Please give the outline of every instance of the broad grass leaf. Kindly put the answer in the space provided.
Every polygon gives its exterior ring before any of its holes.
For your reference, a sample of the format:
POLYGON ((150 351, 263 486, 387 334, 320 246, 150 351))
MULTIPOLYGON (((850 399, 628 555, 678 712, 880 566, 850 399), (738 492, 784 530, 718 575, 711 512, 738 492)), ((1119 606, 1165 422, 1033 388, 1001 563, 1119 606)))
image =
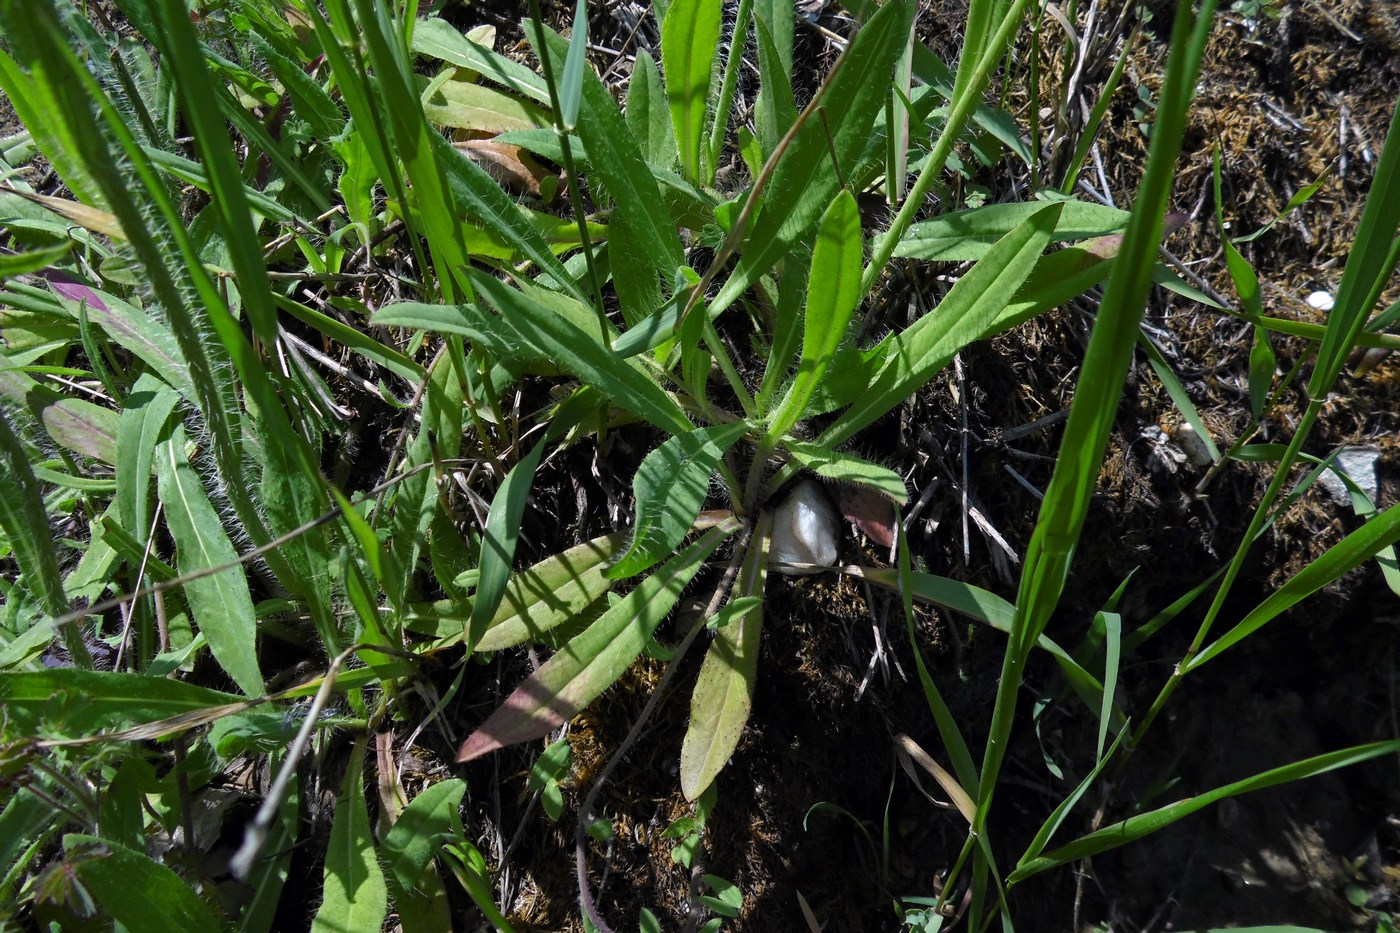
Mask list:
POLYGON ((642 651, 657 626, 668 615, 686 585, 722 541, 738 527, 734 521, 713 528, 647 578, 525 680, 489 718, 463 743, 456 760, 467 762, 505 746, 545 736, 579 712, 620 677, 642 651))
POLYGON ((64 836, 65 861, 73 866, 75 874, 105 915, 128 929, 138 929, 155 933, 186 933, 196 930, 212 933, 227 929, 227 924, 178 874, 141 853, 103 838, 78 834, 64 836))
POLYGON ((631 543, 626 553, 604 574, 611 580, 623 579, 641 573, 672 552, 684 539, 700 511, 709 490, 709 480, 724 454, 749 428, 745 421, 718 427, 703 428, 671 437, 643 460, 634 478, 633 487, 636 503, 636 518, 631 543))
POLYGON ((1387 741, 1368 744, 1316 756, 1262 772, 1253 776, 1127 819, 1106 827, 1019 866, 1007 879, 1013 885, 1045 870, 1070 863, 1126 844, 1156 832, 1222 799, 1297 781, 1400 751, 1400 741, 1387 741))
POLYGON ((625 107, 625 119, 648 165, 671 169, 677 163, 677 148, 669 111, 665 102, 665 89, 655 61, 645 49, 638 51, 628 89, 625 107))
POLYGON ((605 576, 604 569, 621 548, 626 536, 622 532, 599 537, 544 560, 510 577, 495 615, 476 646, 477 651, 494 651, 536 639, 557 625, 579 614, 611 588, 611 581, 605 576))
POLYGON ((238 703, 246 698, 170 679, 123 673, 61 669, 9 673, 0 678, 0 701, 13 728, 32 735, 40 722, 48 721, 73 735, 87 735, 238 703))
POLYGON ((819 445, 788 441, 784 446, 793 459, 803 467, 826 479, 841 483, 849 483, 872 489, 902 506, 908 499, 907 487, 898 473, 851 454, 832 450, 819 445))
POLYGON ((332 823, 324 870, 323 900, 312 922, 312 933, 342 933, 359 930, 370 931, 379 930, 388 912, 388 893, 385 879, 377 859, 364 793, 365 738, 356 743, 341 789, 332 823))
MULTIPOLYGON (((167 523, 178 552, 178 568, 182 574, 204 571, 232 563, 238 556, 184 451, 186 438, 183 426, 177 426, 157 448, 156 467, 160 500, 164 504, 167 523)), ((256 624, 253 605, 242 566, 236 565, 185 583, 184 590, 194 620, 204 634, 216 661, 248 696, 263 696, 264 686, 256 655, 256 624)))
POLYGON ((494 135, 513 130, 549 127, 549 114, 541 107, 462 78, 453 78, 439 84, 423 102, 425 116, 435 125, 471 131, 475 134, 494 135))
POLYGON ((719 42, 722 6, 710 0, 673 0, 666 12, 661 28, 662 62, 666 77, 666 90, 678 153, 684 175, 692 181, 701 181, 703 155, 705 151, 705 119, 709 103, 711 80, 719 42))
MULTIPOLYGON (((690 718, 681 753, 680 774, 682 791, 688 800, 694 801, 707 789, 733 754, 749 716, 756 677, 764 607, 761 600, 719 628, 705 656, 691 699, 690 718)), ((760 597, 764 594, 772 513, 764 511, 758 520, 732 598, 760 597)))
POLYGON ((478 582, 466 635, 468 650, 473 649, 495 616, 506 589, 520 532, 520 525, 536 471, 550 438, 545 436, 509 470, 493 497, 482 534, 478 582))
POLYGON ((844 189, 833 200, 821 220, 812 259, 804 321, 803 345, 797 373, 785 398, 779 403, 765 438, 770 443, 788 432, 806 413, 808 403, 827 371, 862 295, 861 286, 863 251, 859 212, 854 197, 844 189))
POLYGON ((543 77, 530 69, 473 41, 440 18, 432 17, 415 22, 412 40, 412 50, 479 73, 486 78, 546 106, 550 106, 549 92, 543 77))
MULTIPOLYGON (((996 243, 1031 216, 1046 206, 1044 200, 1020 203, 995 204, 947 214, 912 225, 898 241, 894 256, 932 261, 969 261, 981 259, 996 243)), ((1127 211, 1076 200, 1049 202, 1062 203, 1063 207, 1051 238, 1052 242, 1074 241, 1102 236, 1121 231, 1131 215, 1127 211)))
POLYGON ((119 419, 117 442, 117 488, 114 500, 116 515, 123 528, 134 538, 144 541, 149 527, 149 492, 158 441, 179 400, 175 391, 149 374, 142 374, 127 397, 126 407, 119 419))
POLYGON ((418 885, 419 879, 441 846, 443 838, 449 836, 461 822, 457 811, 466 790, 466 783, 459 779, 447 779, 427 787, 409 802, 384 838, 380 847, 388 875, 401 891, 411 891, 418 885))

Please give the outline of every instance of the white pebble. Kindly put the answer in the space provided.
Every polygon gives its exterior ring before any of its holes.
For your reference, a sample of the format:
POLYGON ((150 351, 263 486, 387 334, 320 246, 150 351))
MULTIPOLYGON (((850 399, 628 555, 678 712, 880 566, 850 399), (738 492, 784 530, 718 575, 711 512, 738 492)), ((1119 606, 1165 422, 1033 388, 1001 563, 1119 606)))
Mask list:
POLYGON ((1335 298, 1330 292, 1318 290, 1308 295, 1306 301, 1309 306, 1317 310, 1324 312, 1329 312, 1333 307, 1335 303, 1335 298))
POLYGON ((779 565, 774 568, 777 572, 793 574, 812 573, 835 565, 837 561, 837 547, 838 519, 827 495, 816 482, 804 480, 795 486, 775 512, 770 549, 770 562, 779 565), (808 567, 783 567, 784 564, 815 565, 808 567))

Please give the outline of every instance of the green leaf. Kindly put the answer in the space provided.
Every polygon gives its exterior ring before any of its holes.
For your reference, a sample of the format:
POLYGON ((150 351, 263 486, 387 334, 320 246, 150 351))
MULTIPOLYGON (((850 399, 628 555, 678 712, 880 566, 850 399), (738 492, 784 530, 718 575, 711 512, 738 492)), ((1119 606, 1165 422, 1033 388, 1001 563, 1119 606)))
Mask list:
POLYGON ((441 846, 443 839, 450 836, 460 821, 458 810, 467 787, 461 779, 447 779, 427 787, 409 802, 382 841, 381 848, 385 868, 400 890, 405 892, 414 890, 428 865, 441 846))
POLYGON ((363 769, 366 739, 362 738, 356 744, 343 782, 332 823, 324 870, 323 900, 312 922, 312 933, 343 933, 356 930, 371 931, 380 929, 388 911, 387 885, 377 859, 365 801, 363 769))
MULTIPOLYGON (((237 554, 184 451, 186 439, 183 427, 178 425, 157 448, 156 464, 160 500, 164 503, 168 527, 178 550, 178 568, 182 574, 207 571, 237 561, 237 554)), ((195 622, 204 634, 216 661, 249 696, 263 696, 264 686, 256 655, 256 624, 252 601, 241 565, 236 565, 185 583, 184 590, 195 622)))
POLYGON ((784 445, 795 462, 820 476, 837 482, 854 484, 874 489, 899 504, 904 504, 908 498, 906 485, 898 473, 848 453, 834 451, 815 444, 788 441, 784 445))
POLYGON ((655 382, 589 333, 555 314, 543 311, 524 297, 520 291, 482 274, 470 273, 471 280, 480 295, 500 312, 500 317, 489 316, 472 306, 463 307, 462 312, 484 334, 500 343, 522 344, 541 356, 552 359, 613 402, 672 434, 686 433, 694 427, 677 402, 655 382))
POLYGON ((666 76, 666 86, 672 123, 683 174, 692 181, 702 181, 702 161, 705 148, 705 120, 715 55, 719 45, 722 5, 709 0, 674 0, 668 8, 661 26, 662 63, 666 76))
POLYGON ((433 17, 420 20, 413 27, 412 50, 471 70, 541 104, 551 105, 548 89, 542 77, 534 71, 467 38, 443 19, 433 17))
POLYGON ((504 595, 520 532, 520 525, 536 471, 549 440, 548 435, 539 442, 509 470, 493 497, 482 537, 478 584, 466 635, 468 650, 473 649, 492 621, 504 595))
MULTIPOLYGON (((749 716, 756 677, 764 605, 760 601, 719 628, 703 662, 691 700, 690 718, 681 753, 680 773, 682 790, 688 800, 694 801, 709 787, 734 752, 749 716)), ((758 520, 735 589, 735 598, 760 597, 764 593, 772 513, 764 511, 758 520)))
POLYGON ((65 730, 73 734, 87 735, 243 702, 246 698, 161 677, 152 677, 123 673, 88 671, 65 668, 30 672, 14 672, 0 678, 0 703, 5 710, 11 727, 33 735, 40 722, 51 721, 62 723, 65 730))
POLYGON ((40 485, 32 469, 27 452, 11 428, 5 413, 0 411, 0 501, 0 524, 28 585, 41 599, 46 612, 54 617, 68 610, 62 577, 40 485))
POLYGON ((1220 800, 1246 793, 1296 781, 1400 751, 1400 741, 1387 741, 1358 746, 1309 758, 1263 772, 1247 778, 1122 821, 1094 832, 1020 866, 1008 877, 1008 884, 1015 884, 1048 869, 1073 862, 1115 848, 1156 832, 1220 800))
POLYGON ((713 301, 716 312, 728 307, 803 238, 837 194, 840 183, 833 157, 844 171, 852 169, 865 149, 875 118, 882 111, 897 60, 908 40, 915 4, 906 0, 887 2, 858 32, 847 49, 821 103, 827 119, 811 118, 797 131, 767 185, 761 210, 746 235, 741 261, 713 301))
POLYGON ((578 123, 579 109, 582 96, 584 73, 587 61, 588 23, 586 0, 577 0, 568 48, 559 89, 559 112, 561 127, 565 133, 572 131, 578 123))
POLYGON ((743 903, 743 894, 737 885, 715 875, 705 874, 701 879, 714 892, 715 896, 701 896, 700 900, 716 913, 724 917, 734 918, 738 916, 743 903))
POLYGON ((580 613, 610 589, 611 583, 603 570, 620 549, 625 538, 620 532, 591 540, 545 560, 512 576, 507 585, 498 609, 485 633, 475 647, 479 651, 495 651, 538 638, 550 629, 580 613))
POLYGON ((637 54, 626 97, 625 118, 647 164, 669 169, 677 162, 676 143, 668 109, 664 103, 665 89, 655 61, 646 50, 642 49, 637 54))
POLYGON ((65 862, 72 866, 77 877, 106 915, 127 928, 160 933, 187 933, 192 930, 215 932, 227 929, 227 924, 173 871, 141 853, 111 841, 92 836, 69 834, 64 837, 65 862))
MULTIPOLYGON (((581 107, 576 131, 588 151, 591 169, 616 203, 609 225, 614 234, 621 229, 635 250, 609 252, 624 316, 630 321, 650 312, 660 304, 662 283, 669 283, 676 269, 685 262, 679 236, 651 173, 609 89, 592 72, 585 69, 581 107), (618 272, 624 261, 634 268, 618 282, 618 272)), ((564 39, 545 29, 548 50, 534 49, 538 55, 549 54, 555 62, 564 56, 564 39)))
POLYGON ((731 521, 712 529, 641 583, 525 680, 489 718, 465 741, 457 756, 459 763, 472 760, 504 746, 543 737, 577 714, 616 680, 642 651, 655 629, 669 613, 686 585, 710 555, 738 524, 731 521))
MULTIPOLYGON (((894 255, 931 261, 970 261, 980 259, 1002 238, 1046 205, 1042 200, 1022 203, 997 204, 950 213, 912 225, 898 242, 894 255)), ((1055 225, 1052 242, 1076 241, 1120 232, 1131 216, 1128 211, 1076 200, 1063 200, 1062 211, 1055 225)))
POLYGON ((764 442, 771 443, 789 431, 806 413, 808 403, 827 371, 862 295, 860 283, 863 256, 860 218, 855 200, 849 191, 843 190, 836 196, 822 217, 813 254, 804 319, 803 345, 797 374, 786 397, 776 408, 764 442))
POLYGON ((0 351, 0 397, 25 408, 44 428, 53 441, 69 450, 110 464, 115 463, 119 414, 89 401, 65 396, 12 367, 7 356, 0 351))
POLYGON ((1267 597, 1232 628, 1183 666, 1182 673, 1194 670, 1245 639, 1297 603, 1338 579, 1382 550, 1400 540, 1400 505, 1396 505, 1374 517, 1305 567, 1267 597))
POLYGON ((818 443, 833 448, 899 404, 951 360, 960 349, 981 336, 1027 278, 1053 234, 1061 206, 1053 203, 1031 214, 995 245, 966 275, 962 276, 935 310, 927 314, 890 341, 888 351, 864 365, 862 377, 849 384, 861 393, 852 404, 818 439, 818 443))
POLYGON ((672 437, 645 458, 634 477, 633 488, 636 501, 636 517, 630 549, 604 574, 614 581, 632 576, 649 568, 675 549, 685 537, 699 513, 709 490, 709 480, 724 454, 749 428, 745 421, 723 426, 699 429, 672 437))
POLYGON ((540 793, 543 807, 550 819, 557 821, 562 813, 562 796, 558 785, 568 777, 572 756, 571 747, 565 737, 548 746, 532 766, 527 779, 527 787, 532 791, 540 793))

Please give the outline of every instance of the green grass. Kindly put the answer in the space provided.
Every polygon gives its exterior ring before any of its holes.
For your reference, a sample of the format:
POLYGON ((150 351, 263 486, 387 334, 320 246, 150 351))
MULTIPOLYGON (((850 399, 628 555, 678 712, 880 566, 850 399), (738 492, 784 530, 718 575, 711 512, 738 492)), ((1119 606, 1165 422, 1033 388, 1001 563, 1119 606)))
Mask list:
MULTIPOLYGON (((926 930, 969 890, 968 926, 1012 922, 1007 894, 1024 880, 1153 833, 1215 801, 1397 752, 1400 742, 1374 743, 1303 759, 1067 838, 1072 809, 1149 741, 1181 682, 1282 614, 1400 540, 1400 506, 1378 512, 1237 620, 1225 611, 1256 541, 1291 499, 1282 494, 1353 348, 1394 343, 1371 325, 1400 253, 1400 130, 1391 128, 1326 327, 1264 315, 1253 271, 1230 243, 1230 271, 1255 334, 1250 405, 1255 425, 1278 397, 1269 331, 1316 343, 1304 415, 1285 445, 1230 445, 1228 458, 1272 462, 1273 478, 1233 554, 1213 576, 1136 633, 1108 606, 1072 653, 1045 636, 1069 580, 1130 365, 1140 343, 1188 420, 1200 415, 1141 329, 1214 5, 1179 4, 1143 178, 1128 216, 1071 200, 1052 186, 1027 204, 976 209, 934 198, 971 135, 1002 141, 1009 162, 1030 157, 1007 113, 989 105, 992 79, 1017 73, 1007 54, 1039 14, 1028 0, 972 2, 956 74, 914 40, 914 3, 851 4, 861 24, 816 91, 793 87, 791 6, 742 0, 729 27, 706 0, 673 0, 660 10, 660 62, 641 54, 621 102, 588 63, 585 2, 567 40, 534 17, 526 29, 540 73, 407 6, 364 0, 281 4, 236 0, 193 22, 183 0, 119 0, 140 41, 119 43, 66 0, 0 0, 0 84, 28 128, 27 158, 44 157, 66 187, 69 204, 29 196, 20 165, 7 165, 0 307, 25 316, 0 329, 0 555, 11 569, 0 614, 0 693, 8 782, 0 793, 0 919, 34 923, 108 918, 132 928, 272 930, 279 900, 316 904, 313 929, 380 929, 393 909, 406 928, 445 929, 452 885, 497 929, 509 929, 487 860, 462 822, 463 780, 438 780, 410 798, 377 743, 486 678, 478 659, 528 643, 554 652, 462 741, 459 762, 553 735, 657 646, 653 636, 691 585, 707 607, 673 652, 650 703, 578 812, 576 855, 588 922, 608 929, 588 883, 593 802, 705 628, 714 628, 691 698, 678 787, 697 806, 691 851, 750 715, 765 620, 774 493, 804 470, 907 506, 905 480, 848 445, 938 377, 966 346, 1102 287, 1063 439, 1012 601, 960 580, 922 572, 899 527, 896 567, 846 569, 900 595, 918 676, 942 751, 909 751, 962 807, 967 842, 940 889, 921 901, 926 930), (996 799, 1011 735, 1029 721, 1022 695, 1035 651, 1053 660, 1097 732, 1095 761, 1020 853, 1005 846, 996 799), (605 448, 617 434, 654 440, 631 464, 634 524, 521 567, 521 523, 547 462, 573 448, 605 448), (456 67, 517 112, 525 100, 550 122, 496 140, 565 167, 567 207, 523 200, 450 142, 423 103, 456 67), (234 865, 254 894, 238 904, 219 896, 220 867, 180 874, 147 853, 147 842, 191 831, 190 795, 250 760, 274 776, 234 865), (958 722, 917 642, 915 601, 952 610, 1005 635, 1001 681, 986 723, 958 722), (970 262, 935 309, 869 347, 852 341, 893 263, 970 262), (1198 633, 1146 709, 1130 709, 1127 689, 1156 675, 1127 663, 1147 636, 1210 592, 1198 633), (364 405, 397 419, 382 480, 356 473, 347 409, 364 405), (306 759, 311 748, 347 759, 327 835, 308 832, 306 759), (752 42, 760 82, 753 128, 731 126, 745 45, 752 42), (314 891, 287 890, 293 849, 313 845, 322 884, 314 891), (856 196, 878 189, 897 208, 886 229, 865 229, 856 196), (448 510, 450 484, 488 476, 465 523, 448 510), (736 192, 714 189, 717 167, 737 151, 751 173, 736 192), (564 240, 541 232, 549 210, 570 214, 564 240), (311 347, 350 379, 329 378, 299 347, 311 347), (544 378, 554 391, 544 404, 518 404, 544 378)), ((529 780, 556 821, 569 762, 555 742, 529 780)), ((714 930, 743 907, 742 892, 719 876, 694 901, 714 930)), ((1076 147, 1061 188, 1071 192, 1088 145, 1076 147)))

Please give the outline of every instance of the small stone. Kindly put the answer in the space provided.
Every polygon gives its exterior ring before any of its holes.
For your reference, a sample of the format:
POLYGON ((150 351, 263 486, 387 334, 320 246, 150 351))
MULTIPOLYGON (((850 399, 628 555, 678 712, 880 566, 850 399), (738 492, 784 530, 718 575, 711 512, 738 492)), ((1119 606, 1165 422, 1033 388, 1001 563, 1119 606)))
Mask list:
POLYGON ((1171 433, 1171 439, 1183 452, 1193 467, 1202 468, 1212 464, 1214 459, 1205 441, 1190 423, 1182 422, 1171 433))
MULTIPOLYGON (((1381 453, 1375 447, 1342 447, 1332 466, 1346 473, 1374 505, 1379 505, 1376 501, 1379 489, 1377 465, 1381 453)), ((1351 500, 1348 488, 1331 468, 1320 474, 1319 481, 1338 504, 1349 505, 1351 500)))
POLYGON ((791 574, 814 573, 835 566, 837 559, 838 518, 823 488, 811 480, 803 480, 794 487, 775 512, 769 554, 769 558, 776 572, 791 574), (783 565, 809 565, 792 567, 783 565))
POLYGON ((1307 296, 1306 301, 1308 305, 1318 311, 1327 312, 1331 311, 1335 303, 1335 298, 1330 292, 1319 290, 1312 293, 1307 296))

